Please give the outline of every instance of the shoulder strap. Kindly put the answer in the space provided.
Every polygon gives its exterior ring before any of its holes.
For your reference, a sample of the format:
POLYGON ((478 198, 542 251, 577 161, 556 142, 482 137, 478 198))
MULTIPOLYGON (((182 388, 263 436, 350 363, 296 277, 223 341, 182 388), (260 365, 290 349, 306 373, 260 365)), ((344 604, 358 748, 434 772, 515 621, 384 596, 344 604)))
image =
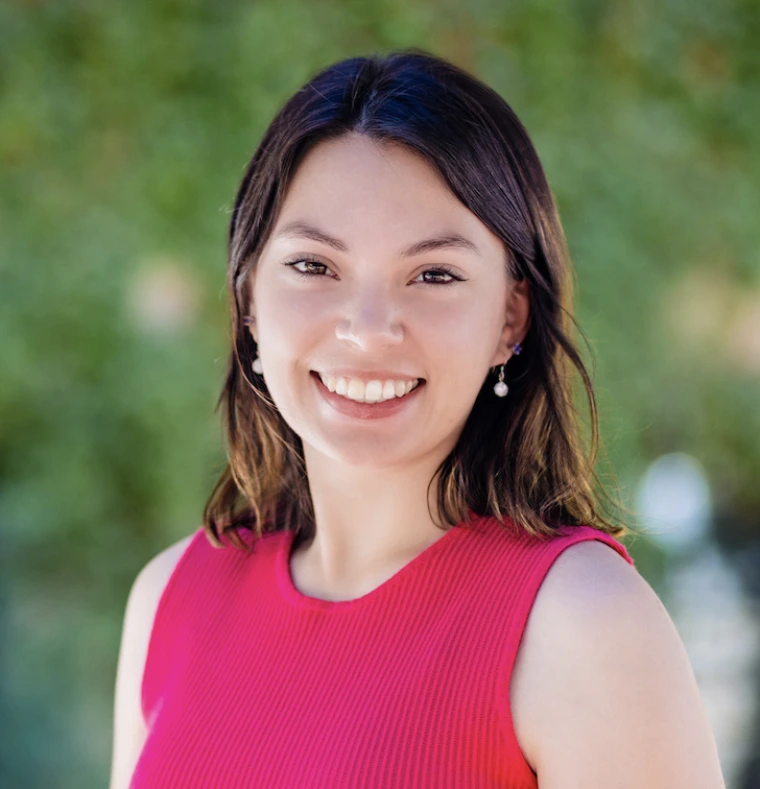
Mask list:
MULTIPOLYGON (((142 680, 141 699, 144 720, 149 725, 159 710, 164 696, 172 682, 179 681, 183 667, 192 659, 195 647, 200 644, 219 611, 239 594, 240 584, 244 583, 249 553, 237 548, 226 538, 222 538, 223 547, 217 547, 210 542, 204 530, 201 526, 196 531, 176 565, 161 595, 152 628, 142 680)), ((277 540, 267 535, 260 541, 244 533, 243 540, 259 557, 276 548, 277 540)))
POLYGON ((195 533, 177 562, 161 594, 151 630, 141 686, 141 701, 144 720, 148 726, 156 713, 160 699, 160 690, 164 685, 171 663, 171 654, 177 642, 177 634, 183 626, 181 612, 192 585, 187 582, 188 564, 197 564, 198 558, 207 550, 213 550, 201 526, 195 533))

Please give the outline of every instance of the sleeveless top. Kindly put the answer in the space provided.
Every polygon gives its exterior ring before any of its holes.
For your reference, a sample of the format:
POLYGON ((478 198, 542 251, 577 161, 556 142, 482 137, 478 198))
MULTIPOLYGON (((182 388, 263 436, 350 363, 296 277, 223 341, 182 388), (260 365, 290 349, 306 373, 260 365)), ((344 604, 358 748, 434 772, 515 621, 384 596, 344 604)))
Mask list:
POLYGON ((373 591, 350 601, 328 601, 303 595, 292 583, 289 562, 294 533, 285 531, 247 538, 255 552, 213 547, 199 528, 177 564, 160 600, 150 639, 142 686, 142 709, 149 732, 131 780, 130 789, 265 787, 357 789, 482 788, 537 789, 537 777, 523 757, 512 724, 509 699, 510 679, 520 640, 540 584, 555 559, 569 546, 586 539, 605 542, 633 566, 634 562, 621 542, 589 526, 563 527, 548 541, 533 537, 509 521, 473 515, 471 520, 459 523, 373 591))

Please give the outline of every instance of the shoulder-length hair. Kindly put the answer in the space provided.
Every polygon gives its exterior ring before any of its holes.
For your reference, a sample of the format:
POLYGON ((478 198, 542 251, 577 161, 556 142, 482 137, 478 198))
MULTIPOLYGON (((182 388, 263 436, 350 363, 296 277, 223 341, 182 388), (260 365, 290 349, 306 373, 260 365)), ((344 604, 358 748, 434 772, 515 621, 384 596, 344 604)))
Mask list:
POLYGON ((503 521, 505 516, 536 537, 551 537, 559 525, 587 524, 619 537, 629 529, 603 512, 602 504, 621 505, 606 493, 594 470, 600 442, 593 384, 573 339, 572 267, 554 199, 535 148, 511 107, 493 90, 462 69, 416 48, 381 56, 348 58, 318 73, 286 103, 269 126, 248 165, 236 196, 228 234, 228 276, 233 342, 226 379, 217 407, 223 410, 229 459, 204 508, 204 528, 214 544, 223 545, 222 535, 239 548, 247 547, 239 531, 295 530, 297 541, 307 540, 316 528, 301 439, 282 418, 261 376, 249 375, 257 345, 242 321, 247 312, 250 275, 274 225, 292 177, 307 152, 318 143, 356 131, 374 140, 403 145, 425 157, 442 175, 454 195, 504 242, 510 277, 529 281, 530 321, 522 353, 509 359, 509 398, 495 398, 490 374, 481 389, 456 445, 439 467, 437 509, 448 527, 468 518, 469 511, 503 521), (586 395, 589 418, 585 430, 574 402, 574 387, 579 380, 586 395))

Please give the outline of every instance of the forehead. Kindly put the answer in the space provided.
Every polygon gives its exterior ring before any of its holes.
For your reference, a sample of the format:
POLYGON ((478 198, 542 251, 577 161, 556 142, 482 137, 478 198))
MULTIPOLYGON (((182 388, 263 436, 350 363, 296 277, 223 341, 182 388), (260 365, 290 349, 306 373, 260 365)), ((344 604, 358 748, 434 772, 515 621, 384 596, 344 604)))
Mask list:
POLYGON ((311 149, 300 164, 287 190, 273 233, 295 220, 320 226, 348 240, 357 235, 376 241, 391 236, 412 241, 422 234, 446 232, 468 235, 476 245, 503 250, 501 242, 453 193, 436 167, 420 154, 400 144, 377 141, 357 133, 350 133, 339 138, 320 142, 311 149))
POLYGON ((420 153, 397 142, 378 140, 356 132, 350 132, 339 137, 318 142, 301 161, 291 185, 291 189, 304 189, 313 181, 336 182, 336 176, 343 176, 344 180, 359 182, 366 178, 379 180, 387 187, 407 185, 411 182, 419 182, 421 187, 447 193, 454 199, 438 169, 420 153))

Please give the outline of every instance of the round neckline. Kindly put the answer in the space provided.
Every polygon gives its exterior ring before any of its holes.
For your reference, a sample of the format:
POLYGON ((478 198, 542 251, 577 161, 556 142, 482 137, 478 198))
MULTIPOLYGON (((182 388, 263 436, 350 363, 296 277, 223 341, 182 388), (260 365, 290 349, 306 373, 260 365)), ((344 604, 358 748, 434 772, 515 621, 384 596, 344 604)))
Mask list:
POLYGON ((473 513, 470 521, 464 521, 450 527, 444 534, 401 567, 390 577, 373 589, 358 597, 345 600, 328 600, 307 595, 301 592, 293 582, 290 566, 291 554, 296 531, 285 532, 276 555, 276 572, 278 584, 283 597, 290 603, 300 607, 323 611, 345 611, 368 604, 381 597, 407 576, 433 557, 449 544, 454 542, 470 530, 479 517, 473 513))

